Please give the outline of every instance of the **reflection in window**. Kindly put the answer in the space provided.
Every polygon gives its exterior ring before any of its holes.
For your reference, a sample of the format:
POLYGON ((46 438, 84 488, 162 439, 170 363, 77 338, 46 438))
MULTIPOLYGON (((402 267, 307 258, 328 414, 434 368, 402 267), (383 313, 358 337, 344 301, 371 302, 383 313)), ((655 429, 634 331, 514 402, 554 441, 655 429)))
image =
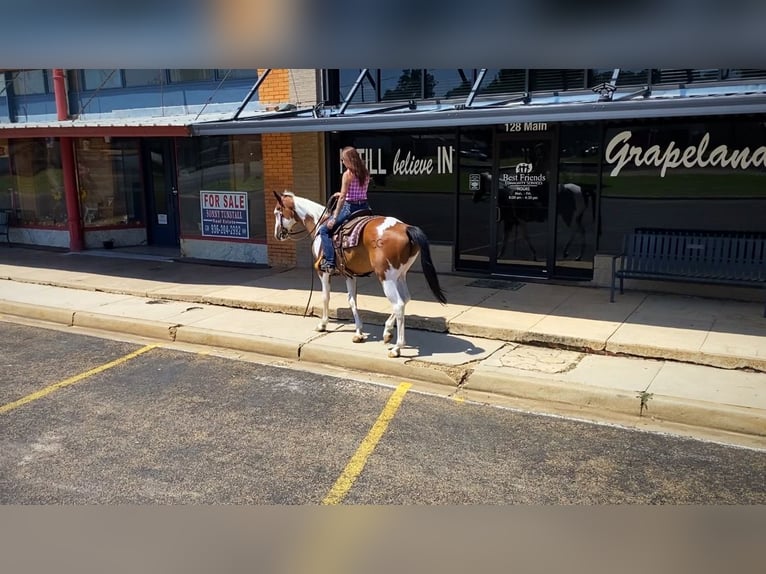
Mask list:
POLYGON ((83 221, 86 227, 137 225, 141 224, 143 219, 143 187, 139 157, 139 143, 137 139, 127 138, 113 139, 109 141, 105 138, 81 138, 76 141, 77 180, 83 221))
POLYGON ((428 69, 426 72, 426 87, 425 98, 450 98, 464 96, 469 94, 474 81, 474 69, 428 69), (429 76, 431 80, 429 83, 429 76))
POLYGON ((538 69, 534 70, 530 70, 530 91, 560 91, 582 89, 585 87, 585 73, 584 69, 538 69))
POLYGON ((33 139, 15 139, 6 144, 0 139, 0 147, 6 151, 6 157, 0 150, 0 186, 6 192, 0 204, 3 209, 12 209, 19 224, 40 226, 63 227, 67 222, 59 143, 56 138, 35 138, 33 139))
POLYGON ((13 87, 15 94, 20 95, 42 94, 46 93, 46 83, 44 70, 29 70, 16 73, 13 82, 13 87))
MULTIPOLYGON (((377 96, 375 76, 376 70, 374 69, 368 72, 359 86, 351 101, 354 103, 373 103, 377 101, 377 96)), ((362 69, 340 69, 340 101, 343 101, 347 97, 361 73, 362 69)))
POLYGON ((526 90, 526 71, 522 69, 487 69, 485 77, 480 88, 480 94, 506 93, 523 92, 526 90))
POLYGON ((158 69, 124 69, 125 85, 128 87, 154 85, 159 85, 164 83, 164 70, 158 69))
POLYGON ((90 90, 114 88, 118 88, 122 87, 122 80, 120 70, 116 69, 88 69, 83 70, 84 86, 85 90, 90 90))
POLYGON ((266 240, 262 149, 260 136, 213 136, 209 137, 187 138, 177 140, 178 180, 182 235, 189 237, 201 237, 201 224, 200 191, 243 191, 248 192, 250 239, 262 242, 266 240))
POLYGON ((216 69, 218 79, 226 78, 231 79, 257 79, 258 75, 258 69, 216 69))
POLYGON ((184 82, 203 81, 214 80, 214 69, 170 69, 170 82, 184 82))
MULTIPOLYGON (((423 69, 380 69, 380 82, 381 100, 400 100, 419 99, 423 97, 423 69)), ((433 76, 429 74, 425 82, 430 85, 425 89, 433 91, 434 81, 433 76)))

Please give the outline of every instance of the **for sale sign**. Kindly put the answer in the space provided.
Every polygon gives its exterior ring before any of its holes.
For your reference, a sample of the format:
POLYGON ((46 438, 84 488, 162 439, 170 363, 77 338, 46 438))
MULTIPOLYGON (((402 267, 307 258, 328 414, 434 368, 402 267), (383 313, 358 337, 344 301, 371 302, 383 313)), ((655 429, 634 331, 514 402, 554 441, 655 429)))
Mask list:
POLYGON ((249 225, 247 201, 247 192, 230 192, 208 191, 202 190, 200 194, 202 233, 203 237, 212 237, 249 239, 249 225))

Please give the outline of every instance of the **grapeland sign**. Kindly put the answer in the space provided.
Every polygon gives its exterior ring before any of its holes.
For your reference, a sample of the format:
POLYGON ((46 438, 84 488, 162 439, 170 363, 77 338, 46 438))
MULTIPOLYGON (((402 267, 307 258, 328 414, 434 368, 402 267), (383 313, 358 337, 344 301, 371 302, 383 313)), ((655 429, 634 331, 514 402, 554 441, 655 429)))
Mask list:
POLYGON ((756 167, 766 167, 766 146, 733 148, 725 144, 721 144, 711 147, 711 135, 707 131, 701 138, 697 145, 689 145, 683 148, 673 140, 664 145, 653 145, 646 147, 632 143, 633 131, 624 130, 612 137, 606 146, 604 159, 607 164, 613 166, 609 176, 616 177, 627 166, 652 166, 658 168, 660 177, 664 177, 669 169, 719 167, 745 170, 756 167))

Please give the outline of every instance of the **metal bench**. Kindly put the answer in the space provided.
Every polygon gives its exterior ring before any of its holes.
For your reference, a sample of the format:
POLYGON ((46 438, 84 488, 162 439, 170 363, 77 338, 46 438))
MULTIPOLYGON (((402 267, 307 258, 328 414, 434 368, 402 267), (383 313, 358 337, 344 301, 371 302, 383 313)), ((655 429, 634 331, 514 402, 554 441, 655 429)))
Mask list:
POLYGON ((10 226, 10 215, 8 211, 0 211, 0 237, 5 235, 6 242, 10 248, 9 228, 10 226))
POLYGON ((613 257, 610 301, 614 303, 615 282, 618 277, 620 281, 620 293, 624 293, 623 284, 624 278, 744 286, 758 286, 766 288, 766 237, 755 234, 710 232, 658 231, 639 231, 624 236, 622 253, 613 257))

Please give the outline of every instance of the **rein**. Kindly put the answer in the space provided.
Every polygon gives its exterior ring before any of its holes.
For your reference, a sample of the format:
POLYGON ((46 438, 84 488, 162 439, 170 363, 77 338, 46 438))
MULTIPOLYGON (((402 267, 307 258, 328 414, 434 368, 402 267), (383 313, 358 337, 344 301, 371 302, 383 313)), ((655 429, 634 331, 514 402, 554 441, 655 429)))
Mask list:
MULTIPOLYGON (((287 237, 297 242, 309 237, 316 238, 320 226, 326 219, 325 217, 332 202, 329 202, 325 207, 318 219, 313 231, 309 231, 301 218, 301 223, 303 226, 303 230, 295 232, 287 230, 287 237), (297 239, 293 239, 292 235, 297 235, 305 232, 306 235, 297 239)), ((311 274, 311 284, 306 306, 303 315, 304 319, 307 315, 314 288, 314 276, 313 267, 312 265, 311 274)), ((282 222, 282 215, 280 212, 280 228, 284 230, 285 229, 282 222)))

